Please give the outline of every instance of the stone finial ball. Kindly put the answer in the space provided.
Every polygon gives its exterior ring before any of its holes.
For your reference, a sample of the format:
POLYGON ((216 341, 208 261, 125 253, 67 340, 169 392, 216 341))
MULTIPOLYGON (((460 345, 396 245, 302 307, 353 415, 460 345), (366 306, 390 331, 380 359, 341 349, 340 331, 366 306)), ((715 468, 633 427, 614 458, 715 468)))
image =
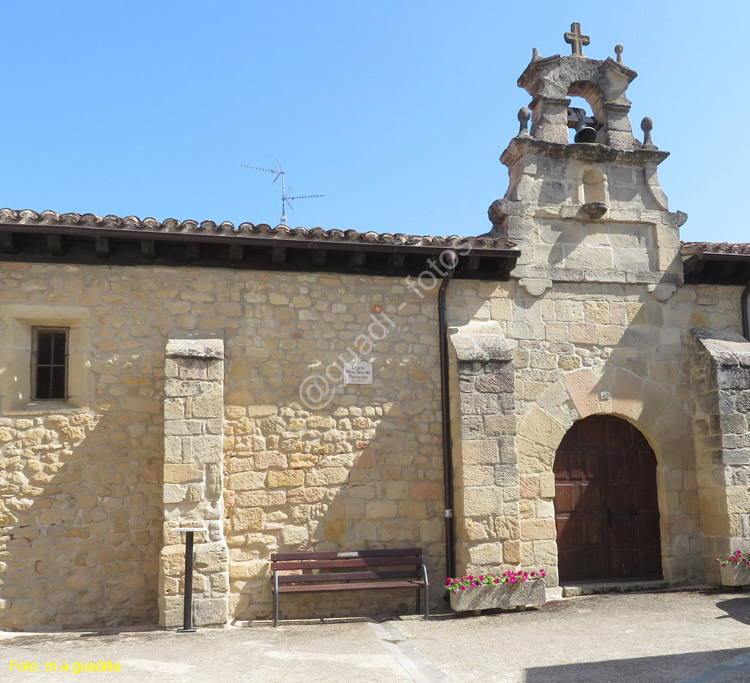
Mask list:
POLYGON ((641 129, 645 132, 650 132, 653 128, 653 120, 649 117, 644 117, 641 123, 641 129))
POLYGON ((518 115, 518 119, 521 124, 525 124, 529 121, 531 114, 530 109, 525 106, 519 110, 518 115))
POLYGON ((614 49, 615 52, 618 57, 621 57, 622 54, 624 49, 622 45, 621 44, 617 44, 614 49))

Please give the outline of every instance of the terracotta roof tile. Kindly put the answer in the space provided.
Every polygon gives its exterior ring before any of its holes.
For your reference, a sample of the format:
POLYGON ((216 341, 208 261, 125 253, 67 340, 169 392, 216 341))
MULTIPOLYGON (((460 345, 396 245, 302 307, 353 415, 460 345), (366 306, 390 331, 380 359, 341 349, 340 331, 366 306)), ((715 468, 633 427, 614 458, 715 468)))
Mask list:
POLYGON ((709 242, 682 242, 681 245, 683 254, 687 256, 698 253, 738 254, 743 255, 750 255, 750 243, 735 243, 721 242, 717 243, 709 242))
POLYGON ((237 226, 230 222, 216 223, 212 221, 179 220, 171 218, 160 221, 150 217, 142 219, 135 216, 120 217, 112 215, 100 216, 94 214, 60 213, 49 211, 39 213, 29 210, 15 210, 6 208, 0 210, 0 223, 8 224, 116 229, 137 231, 172 232, 203 234, 210 233, 244 237, 251 239, 255 236, 308 241, 354 242, 433 247, 455 247, 468 246, 488 249, 510 249, 517 246, 505 238, 484 236, 476 237, 413 235, 398 233, 359 232, 355 230, 325 230, 319 227, 307 229, 299 227, 293 228, 283 225, 273 227, 267 224, 242 223, 237 226))

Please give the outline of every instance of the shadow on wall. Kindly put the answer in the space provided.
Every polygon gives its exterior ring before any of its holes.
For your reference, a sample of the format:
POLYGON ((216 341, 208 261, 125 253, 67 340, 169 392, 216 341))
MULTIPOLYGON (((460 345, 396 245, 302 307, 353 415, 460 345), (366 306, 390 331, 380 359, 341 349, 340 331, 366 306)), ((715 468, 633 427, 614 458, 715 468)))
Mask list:
POLYGON ((2 519, 0 578, 0 628, 8 630, 71 629, 157 623, 158 555, 161 543, 162 408, 160 399, 134 399, 133 410, 36 415, 20 418, 3 418, 0 424, 4 477, 0 515, 2 519))
MULTIPOLYGON (((226 536, 230 551, 231 614, 238 620, 269 618, 272 605, 270 557, 273 552, 291 552, 301 550, 332 551, 416 547, 422 548, 433 589, 432 594, 435 605, 441 602, 445 575, 444 561, 442 459, 438 405, 425 405, 422 398, 403 389, 401 404, 359 397, 354 405, 332 405, 325 411, 307 411, 265 406, 272 415, 235 418, 227 423, 228 440, 232 443, 225 459, 226 479, 226 536)), ((283 596, 280 605, 282 618, 362 615, 414 612, 413 589, 283 596)), ((234 415, 246 409, 232 405, 228 411, 234 415)), ((260 405, 246 410, 258 412, 260 405)))
POLYGON ((645 224, 619 223, 586 223, 567 220, 552 220, 540 228, 541 232, 539 250, 545 250, 547 254, 546 259, 548 265, 561 268, 580 268, 585 270, 591 268, 618 273, 624 271, 631 272, 635 271, 652 272, 658 270, 658 257, 654 226, 645 224))
MULTIPOLYGON (((288 279, 282 305, 274 311, 272 324, 256 315, 245 319, 242 333, 227 336, 225 467, 226 536, 230 552, 230 615, 239 620, 270 618, 272 607, 270 556, 275 552, 421 547, 428 569, 434 606, 442 606, 445 573, 444 512, 437 285, 417 293, 400 278, 365 279, 358 276, 321 275, 288 279), (387 334, 372 334, 377 341, 359 357, 373 363, 373 384, 343 386, 329 405, 315 409, 301 409, 299 390, 311 373, 323 373, 328 364, 340 360, 368 328, 374 317, 383 321, 387 315, 387 334)), ((414 590, 285 595, 280 603, 282 618, 361 615, 414 611, 414 590)), ((469 303, 454 299, 472 317, 488 301, 476 299, 469 303)), ((270 284, 258 283, 253 295, 262 301, 270 284)), ((429 286, 440 279, 424 277, 429 286)))

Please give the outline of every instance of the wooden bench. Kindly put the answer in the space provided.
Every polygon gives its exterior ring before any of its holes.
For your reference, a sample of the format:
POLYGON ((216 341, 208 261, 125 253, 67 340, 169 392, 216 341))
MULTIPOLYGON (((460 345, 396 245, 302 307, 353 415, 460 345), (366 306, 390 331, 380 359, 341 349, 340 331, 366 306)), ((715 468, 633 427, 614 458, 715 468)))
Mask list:
POLYGON ((429 618, 429 582, 426 568, 423 563, 421 549, 398 549, 394 550, 373 550, 330 552, 301 552, 272 554, 274 613, 274 626, 278 626, 279 614, 279 595, 283 593, 303 593, 403 588, 416 588, 416 612, 420 611, 421 588, 425 589, 424 618, 429 618))

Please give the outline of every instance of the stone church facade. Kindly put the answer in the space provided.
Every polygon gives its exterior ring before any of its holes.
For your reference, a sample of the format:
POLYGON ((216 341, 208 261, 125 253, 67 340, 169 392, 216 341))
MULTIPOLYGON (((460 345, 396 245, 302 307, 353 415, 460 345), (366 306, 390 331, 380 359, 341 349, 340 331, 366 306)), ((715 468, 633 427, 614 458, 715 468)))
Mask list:
MULTIPOLYGON (((177 528, 196 526, 195 620, 199 626, 268 618, 271 611, 270 555, 278 551, 421 547, 433 586, 450 574, 545 567, 551 594, 563 583, 658 578, 672 586, 739 581, 729 573, 720 576, 715 556, 750 547, 750 350, 747 303, 750 279, 750 244, 685 243, 678 235, 687 215, 670 211, 656 169, 668 155, 653 145, 650 120, 643 121, 643 142, 633 137, 626 91, 636 74, 617 56, 602 61, 584 56, 573 32, 573 55, 533 59, 518 81, 533 99, 519 114, 520 131, 500 157, 509 170, 509 189, 488 211, 493 229, 484 237, 430 237, 313 229, 2 210, 0 216, 0 628, 26 630, 152 623, 176 627, 182 620, 184 536, 177 528), (593 116, 569 108, 573 95, 587 100, 593 116)), ((413 609, 413 594, 293 596, 282 604, 282 617, 342 615, 413 609)))

